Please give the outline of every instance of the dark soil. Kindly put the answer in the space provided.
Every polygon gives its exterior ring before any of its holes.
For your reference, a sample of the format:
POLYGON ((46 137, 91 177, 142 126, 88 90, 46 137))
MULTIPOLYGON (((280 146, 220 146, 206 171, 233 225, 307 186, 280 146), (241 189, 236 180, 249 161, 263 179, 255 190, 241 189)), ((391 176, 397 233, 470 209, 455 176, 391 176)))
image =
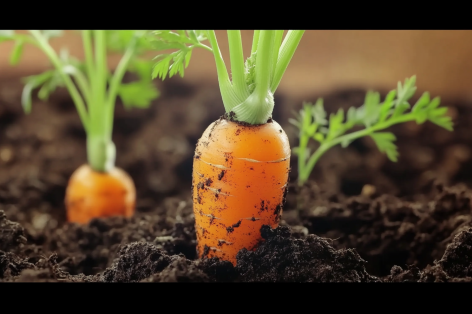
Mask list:
MULTIPOLYGON (((261 231, 264 241, 255 252, 239 251, 237 266, 214 259, 197 260, 194 221, 190 193, 193 156, 196 143, 206 127, 223 114, 223 105, 217 87, 189 86, 179 79, 171 79, 160 85, 161 95, 149 109, 126 110, 119 104, 116 111, 114 137, 118 152, 117 164, 133 177, 138 192, 137 213, 130 219, 119 217, 96 219, 84 226, 66 223, 63 199, 68 178, 76 168, 85 162, 85 135, 72 102, 65 91, 59 91, 46 103, 35 101, 31 115, 23 115, 20 104, 21 84, 0 81, 0 281, 147 282, 225 281, 364 282, 421 282, 472 281, 472 134, 468 127, 472 122, 472 103, 445 101, 456 124, 453 134, 428 123, 418 126, 413 123, 393 127, 400 153, 399 163, 393 163, 380 153, 369 138, 357 140, 345 149, 335 147, 321 158, 308 183, 301 187, 296 186, 296 156, 292 158, 291 183, 280 227, 274 230, 264 226, 261 231)), ((272 118, 284 127, 294 147, 297 143, 296 132, 287 122, 287 113, 301 106, 303 101, 282 96, 276 96, 277 107, 272 118)), ((362 104, 366 92, 359 90, 333 92, 325 97, 325 105, 330 111, 362 104)))

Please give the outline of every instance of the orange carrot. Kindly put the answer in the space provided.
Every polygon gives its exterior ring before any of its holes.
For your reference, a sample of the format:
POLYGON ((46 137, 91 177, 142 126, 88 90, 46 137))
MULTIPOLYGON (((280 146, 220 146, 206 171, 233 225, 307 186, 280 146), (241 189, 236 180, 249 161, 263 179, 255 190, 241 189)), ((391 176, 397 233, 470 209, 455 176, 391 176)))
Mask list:
POLYGON ((66 197, 65 201, 67 210, 68 221, 83 224, 88 223, 91 219, 100 217, 119 216, 129 217, 133 215, 135 208, 136 194, 135 187, 131 178, 122 170, 116 167, 106 173, 94 171, 89 165, 83 165, 76 170, 71 177, 66 192, 66 197))
POLYGON ((262 225, 277 227, 281 217, 284 196, 287 186, 291 150, 287 137, 281 127, 271 118, 274 105, 273 96, 304 32, 303 30, 289 30, 284 37, 284 30, 255 30, 250 57, 244 62, 241 34, 239 30, 228 30, 228 40, 231 62, 231 81, 222 56, 214 31, 179 31, 160 30, 153 32, 160 47, 182 47, 177 52, 157 55, 152 77, 164 78, 178 73, 182 76, 190 60, 192 49, 199 47, 212 52, 215 60, 221 94, 227 118, 222 118, 209 126, 197 144, 193 168, 193 200, 198 253, 200 257, 216 257, 237 264, 236 257, 240 249, 253 250, 262 239, 260 232, 262 225), (211 47, 201 43, 208 38, 211 47))
POLYGON ((273 228, 277 227, 282 213, 283 198, 287 187, 290 158, 290 149, 287 136, 278 123, 274 121, 261 125, 244 125, 224 119, 220 119, 209 126, 198 143, 194 159, 193 172, 193 199, 198 242, 199 257, 218 257, 236 264, 236 255, 241 248, 253 249, 261 240, 260 231, 261 225, 269 225, 273 228))

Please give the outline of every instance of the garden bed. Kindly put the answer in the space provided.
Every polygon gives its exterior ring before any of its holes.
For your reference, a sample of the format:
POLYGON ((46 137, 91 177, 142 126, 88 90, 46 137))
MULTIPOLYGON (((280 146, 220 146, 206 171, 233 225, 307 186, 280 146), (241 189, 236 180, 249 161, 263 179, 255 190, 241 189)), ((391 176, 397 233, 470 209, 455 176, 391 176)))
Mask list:
MULTIPOLYGON (((429 123, 419 126, 411 122, 393 127, 392 132, 397 135, 400 155, 398 163, 391 163, 368 137, 357 140, 344 150, 337 146, 323 156, 315 168, 310 181, 301 188, 296 185, 296 158, 292 158, 291 183, 280 226, 277 230, 261 229, 265 241, 255 252, 240 251, 237 266, 212 259, 196 260, 196 240, 190 191, 193 156, 196 142, 207 126, 224 113, 218 87, 188 86, 181 79, 173 78, 160 85, 161 95, 149 109, 134 109, 127 111, 118 104, 115 117, 114 139, 118 153, 117 165, 133 176, 137 190, 137 213, 129 219, 119 217, 94 220, 85 226, 66 223, 63 200, 68 177, 86 160, 85 135, 74 106, 66 93, 57 92, 48 103, 36 102, 30 115, 24 116, 20 104, 21 84, 0 83, 0 281, 358 281, 363 282, 398 281, 472 281, 472 211, 471 207, 472 161, 472 134, 468 128, 472 121, 472 103, 444 101, 455 121, 455 132, 449 132, 429 123)), ((362 104, 365 94, 363 90, 347 90, 325 96, 325 106, 329 112, 362 104)), ((289 136, 292 148, 297 145, 296 131, 287 123, 290 103, 301 105, 301 100, 278 96, 273 118, 283 126, 289 136)))

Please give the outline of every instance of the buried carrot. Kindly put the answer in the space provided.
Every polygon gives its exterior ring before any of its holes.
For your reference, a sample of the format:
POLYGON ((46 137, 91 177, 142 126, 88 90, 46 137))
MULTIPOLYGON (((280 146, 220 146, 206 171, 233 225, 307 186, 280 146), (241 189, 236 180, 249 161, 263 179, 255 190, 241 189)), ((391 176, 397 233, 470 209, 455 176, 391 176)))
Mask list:
POLYGON ((26 113, 31 112, 32 100, 31 92, 39 87, 38 98, 45 99, 59 86, 66 86, 76 107, 87 136, 87 155, 88 163, 80 167, 73 173, 67 186, 65 199, 68 221, 78 223, 87 223, 93 218, 113 216, 131 216, 135 208, 136 191, 132 179, 122 170, 115 167, 116 148, 112 140, 113 119, 116 96, 120 97, 126 107, 147 107, 158 94, 150 78, 150 68, 147 61, 140 60, 135 57, 150 47, 143 36, 146 31, 123 31, 85 30, 81 31, 84 48, 85 62, 82 63, 69 57, 66 53, 57 54, 48 42, 50 38, 60 35, 62 31, 47 31, 31 30, 29 34, 19 34, 12 31, 0 31, 0 41, 15 40, 15 47, 11 56, 11 63, 16 64, 19 60, 23 45, 27 43, 33 44, 45 53, 53 65, 54 69, 27 78, 22 97, 22 104, 26 113), (125 51, 114 73, 110 73, 107 64, 107 49, 125 51), (140 80, 125 84, 121 80, 128 69, 140 75, 140 80))
POLYGON ((194 208, 198 241, 198 251, 207 256, 216 256, 233 261, 239 250, 243 248, 254 249, 260 240, 260 228, 264 225, 269 225, 274 228, 278 225, 282 213, 283 197, 286 190, 290 164, 290 149, 287 136, 275 121, 257 126, 242 125, 222 118, 209 126, 198 143, 193 168, 193 190, 194 208))
POLYGON ((193 47, 200 47, 213 52, 216 63, 221 94, 226 111, 226 115, 210 125, 198 142, 194 157, 193 174, 193 205, 198 243, 197 248, 199 257, 217 257, 236 264, 236 256, 240 249, 254 250, 261 240, 260 229, 262 225, 269 225, 274 228, 278 226, 282 212, 284 194, 287 188, 290 157, 290 149, 287 136, 278 123, 271 119, 274 103, 273 95, 295 51, 304 31, 289 31, 282 42, 284 31, 255 31, 251 55, 244 64, 240 31, 228 31, 232 77, 231 82, 219 49, 214 31, 155 31, 156 40, 160 42, 160 46, 171 48, 177 46, 183 47, 176 52, 157 56, 158 61, 153 72, 153 77, 165 78, 168 72, 170 77, 178 72, 183 76, 184 69, 188 64, 193 47), (207 37, 212 47, 201 44, 207 37))

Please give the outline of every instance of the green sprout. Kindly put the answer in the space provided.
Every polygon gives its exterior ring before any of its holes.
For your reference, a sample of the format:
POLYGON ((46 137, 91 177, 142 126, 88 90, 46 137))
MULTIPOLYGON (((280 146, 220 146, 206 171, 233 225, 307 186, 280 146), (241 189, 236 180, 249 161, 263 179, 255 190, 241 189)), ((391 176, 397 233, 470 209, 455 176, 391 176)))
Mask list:
POLYGON ((339 144, 345 149, 351 142, 361 137, 370 136, 374 141, 380 151, 386 154, 390 161, 396 162, 399 154, 395 143, 396 137, 392 132, 379 132, 393 125, 410 121, 414 121, 419 124, 429 121, 449 131, 453 131, 453 125, 451 117, 447 116, 447 107, 440 107, 440 97, 432 99, 427 91, 423 94, 409 112, 407 110, 411 107, 408 101, 414 94, 416 90, 416 77, 414 76, 402 83, 398 82, 397 90, 391 90, 381 104, 380 99, 380 93, 371 91, 367 92, 364 104, 358 108, 350 107, 345 116, 343 109, 339 109, 336 114, 331 114, 328 121, 322 99, 318 99, 315 105, 306 102, 295 119, 288 120, 299 129, 300 144, 294 150, 298 157, 298 170, 299 174, 298 181, 300 185, 307 181, 315 165, 322 155, 331 148, 339 144), (311 138, 320 144, 313 154, 310 154, 308 145, 311 138), (356 126, 364 126, 363 130, 347 133, 356 126))
POLYGON ((274 100, 273 96, 290 61, 299 43, 304 32, 303 30, 289 30, 284 37, 284 30, 255 30, 254 33, 251 54, 245 63, 243 53, 241 35, 239 30, 227 30, 230 51, 231 81, 217 43, 216 35, 213 30, 204 31, 186 30, 173 31, 165 30, 153 31, 154 38, 153 42, 156 50, 178 49, 171 53, 158 55, 155 59, 156 63, 151 77, 165 79, 168 74, 170 78, 177 73, 184 76, 184 69, 188 66, 193 49, 198 47, 212 52, 215 59, 220 90, 226 113, 232 113, 235 120, 252 124, 265 124, 272 115, 274 105, 274 100), (201 43, 208 39, 210 46, 201 43))
POLYGON ((144 108, 149 106, 152 100, 160 95, 151 80, 151 62, 137 57, 152 48, 146 37, 146 31, 126 30, 81 30, 85 60, 82 62, 70 56, 66 50, 62 50, 58 55, 49 42, 50 38, 61 36, 64 31, 56 30, 30 30, 26 34, 3 30, 0 33, 0 42, 12 40, 15 44, 10 56, 10 63, 14 65, 18 64, 25 44, 31 44, 39 48, 48 58, 55 68, 39 74, 26 77, 21 102, 25 113, 30 113, 32 105, 32 92, 38 88, 38 98, 45 101, 57 87, 66 87, 75 105, 87 135, 87 155, 90 166, 96 171, 105 172, 114 167, 116 151, 112 138, 114 107, 118 95, 126 108, 137 107, 144 108), (107 56, 109 52, 124 52, 114 73, 109 70, 107 56), (140 77, 138 81, 127 83, 122 82, 124 75, 126 71, 134 72, 140 77))

